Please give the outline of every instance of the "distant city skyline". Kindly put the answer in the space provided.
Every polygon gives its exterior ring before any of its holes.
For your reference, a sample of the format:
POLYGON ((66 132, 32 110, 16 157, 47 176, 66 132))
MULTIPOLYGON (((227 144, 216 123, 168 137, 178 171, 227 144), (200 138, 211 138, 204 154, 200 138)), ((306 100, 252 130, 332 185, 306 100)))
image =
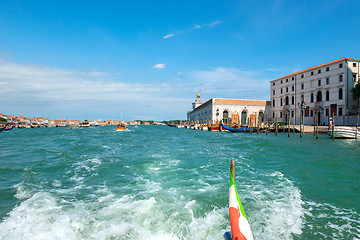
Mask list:
POLYGON ((270 100, 270 81, 293 72, 345 57, 360 58, 359 35, 358 31, 360 2, 343 0, 315 1, 287 1, 283 0, 267 1, 182 1, 177 3, 169 1, 82 1, 40 1, 32 2, 3 0, 0 4, 0 112, 5 114, 32 117, 47 117, 51 119, 74 119, 155 120, 185 119, 199 89, 204 103, 211 98, 224 98, 270 100))

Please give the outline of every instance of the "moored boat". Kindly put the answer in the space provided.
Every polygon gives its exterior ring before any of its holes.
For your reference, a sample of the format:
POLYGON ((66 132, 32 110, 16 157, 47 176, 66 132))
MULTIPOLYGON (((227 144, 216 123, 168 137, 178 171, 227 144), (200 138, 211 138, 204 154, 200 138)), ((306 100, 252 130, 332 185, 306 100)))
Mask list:
POLYGON ((222 128, 227 130, 233 133, 242 132, 249 132, 251 129, 248 127, 244 127, 234 128, 227 126, 223 124, 221 124, 222 128))
POLYGON ((211 124, 208 128, 209 131, 219 131, 220 129, 220 128, 219 124, 211 124))
POLYGON ((207 131, 208 129, 208 125, 204 124, 202 124, 200 129, 204 131, 207 131))
POLYGON ((328 134, 332 137, 334 131, 334 138, 343 139, 351 139, 360 138, 360 134, 358 129, 357 131, 356 128, 345 126, 334 126, 334 130, 333 132, 331 127, 328 131, 328 134))

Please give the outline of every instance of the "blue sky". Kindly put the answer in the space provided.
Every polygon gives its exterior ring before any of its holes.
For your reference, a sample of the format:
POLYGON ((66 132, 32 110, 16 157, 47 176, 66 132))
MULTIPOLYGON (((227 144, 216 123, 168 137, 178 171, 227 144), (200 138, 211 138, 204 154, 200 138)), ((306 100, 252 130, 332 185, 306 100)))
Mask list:
POLYGON ((2 97, 0 108, 1 113, 29 116, 46 116, 52 119, 120 119, 122 114, 123 120, 144 119, 164 120, 173 119, 185 119, 199 89, 203 101, 213 98, 227 98, 269 100, 269 81, 290 73, 344 57, 360 58, 360 32, 358 28, 360 21, 360 1, 331 0, 325 1, 268 0, 252 1, 96 1, 12 1, 0 0, 0 93, 2 97))

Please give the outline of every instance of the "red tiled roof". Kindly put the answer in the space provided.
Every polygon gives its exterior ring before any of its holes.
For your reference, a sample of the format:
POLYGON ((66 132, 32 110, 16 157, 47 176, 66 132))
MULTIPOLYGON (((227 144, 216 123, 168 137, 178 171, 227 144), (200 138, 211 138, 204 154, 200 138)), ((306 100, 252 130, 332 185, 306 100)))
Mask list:
POLYGON ((348 58, 342 58, 337 60, 336 60, 323 64, 313 67, 303 70, 293 73, 289 74, 272 81, 270 82, 276 81, 276 80, 292 76, 298 74, 309 71, 315 69, 326 66, 327 65, 342 61, 346 60, 359 61, 360 61, 360 59, 348 58))
POLYGON ((250 100, 232 99, 214 99, 215 103, 231 104, 235 104, 252 105, 267 105, 267 102, 269 101, 257 100, 250 100))

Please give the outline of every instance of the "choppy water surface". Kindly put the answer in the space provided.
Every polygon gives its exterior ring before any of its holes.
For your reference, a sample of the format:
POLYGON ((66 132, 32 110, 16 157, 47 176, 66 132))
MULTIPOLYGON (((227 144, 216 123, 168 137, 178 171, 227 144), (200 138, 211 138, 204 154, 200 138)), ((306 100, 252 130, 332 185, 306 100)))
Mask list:
POLYGON ((171 128, 166 126, 141 126, 128 132, 116 132, 113 127, 103 127, 83 129, 54 128, 42 129, 17 129, 0 134, 0 239, 223 239, 224 232, 229 230, 228 207, 229 164, 231 159, 236 159, 236 179, 239 192, 255 239, 360 239, 360 140, 332 140, 323 134, 317 141, 311 133, 301 138, 296 134, 288 138, 287 134, 269 135, 218 133, 171 128))

